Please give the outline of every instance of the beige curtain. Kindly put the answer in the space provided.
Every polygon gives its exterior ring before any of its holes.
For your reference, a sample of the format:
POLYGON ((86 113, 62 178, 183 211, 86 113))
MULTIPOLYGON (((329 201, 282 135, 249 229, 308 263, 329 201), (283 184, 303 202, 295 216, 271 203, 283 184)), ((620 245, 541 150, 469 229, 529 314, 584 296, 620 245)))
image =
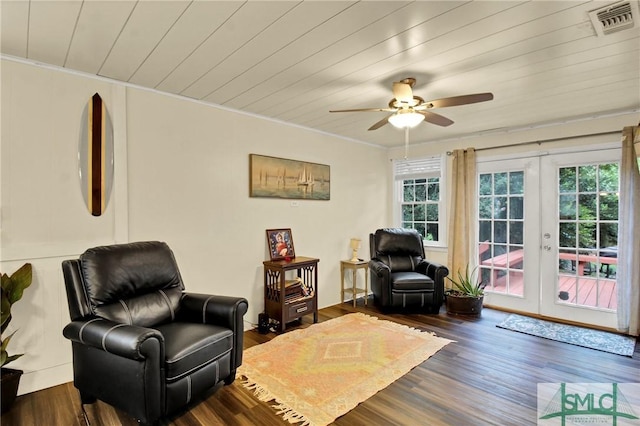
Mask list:
POLYGON ((471 263, 475 232, 475 218, 473 214, 477 191, 476 178, 476 153, 472 147, 465 150, 453 150, 452 179, 451 192, 452 196, 450 210, 448 248, 448 266, 450 270, 450 275, 456 276, 459 270, 464 272, 467 266, 474 267, 476 262, 471 263))
POLYGON ((620 173, 620 192, 619 209, 620 213, 618 235, 617 301, 618 330, 637 337, 640 332, 640 174, 636 154, 633 146, 634 142, 640 142, 640 126, 636 127, 625 127, 623 131, 622 154, 620 173))

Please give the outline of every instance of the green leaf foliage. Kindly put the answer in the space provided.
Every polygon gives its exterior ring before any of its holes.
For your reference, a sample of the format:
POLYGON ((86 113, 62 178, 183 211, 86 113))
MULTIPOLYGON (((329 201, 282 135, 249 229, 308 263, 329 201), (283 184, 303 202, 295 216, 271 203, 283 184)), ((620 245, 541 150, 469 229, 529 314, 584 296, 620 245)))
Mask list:
POLYGON ((24 290, 30 286, 32 282, 32 264, 26 263, 11 275, 4 273, 0 273, 1 287, 1 330, 3 334, 1 342, 0 367, 21 357, 24 354, 8 355, 7 348, 12 337, 15 333, 15 331, 5 338, 4 333, 12 319, 11 310, 13 305, 23 297, 24 290))
POLYGON ((469 269, 469 265, 467 264, 465 272, 458 270, 457 273, 457 278, 446 277, 453 285, 452 292, 458 295, 473 297, 478 297, 483 295, 486 284, 478 281, 477 276, 477 266, 470 271, 469 269))

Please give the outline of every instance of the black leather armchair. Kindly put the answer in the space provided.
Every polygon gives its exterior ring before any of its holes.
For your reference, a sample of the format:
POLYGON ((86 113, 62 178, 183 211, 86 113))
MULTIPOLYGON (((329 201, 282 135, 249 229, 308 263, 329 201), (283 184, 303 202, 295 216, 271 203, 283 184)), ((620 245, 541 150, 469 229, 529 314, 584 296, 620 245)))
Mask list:
POLYGON ((438 313, 444 298, 444 280, 449 272, 445 266, 425 260, 424 248, 422 238, 418 232, 412 229, 392 228, 377 229, 376 234, 370 234, 370 249, 371 259, 369 263, 371 278, 371 286, 374 297, 374 302, 382 308, 400 308, 417 310, 432 313, 438 313))
POLYGON ((74 385, 79 390, 82 404, 91 403, 99 399, 129 414, 144 424, 153 424, 183 407, 220 382, 227 384, 234 382, 236 370, 242 363, 243 337, 243 317, 249 307, 245 298, 186 293, 173 253, 164 242, 137 242, 89 249, 77 259, 63 261, 62 266, 72 322, 64 328, 63 335, 72 341, 74 385))

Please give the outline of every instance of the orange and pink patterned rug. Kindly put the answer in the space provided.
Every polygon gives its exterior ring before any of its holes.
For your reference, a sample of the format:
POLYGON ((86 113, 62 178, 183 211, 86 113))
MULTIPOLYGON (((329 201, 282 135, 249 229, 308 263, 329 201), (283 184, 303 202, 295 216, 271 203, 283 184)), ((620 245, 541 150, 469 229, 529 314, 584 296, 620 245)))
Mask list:
POLYGON ((353 313, 277 336, 269 342, 246 349, 243 356, 243 365, 237 370, 245 387, 252 390, 261 401, 275 401, 274 408, 290 423, 301 422, 305 425, 327 425, 396 380, 421 363, 452 341, 399 324, 358 313, 353 313))

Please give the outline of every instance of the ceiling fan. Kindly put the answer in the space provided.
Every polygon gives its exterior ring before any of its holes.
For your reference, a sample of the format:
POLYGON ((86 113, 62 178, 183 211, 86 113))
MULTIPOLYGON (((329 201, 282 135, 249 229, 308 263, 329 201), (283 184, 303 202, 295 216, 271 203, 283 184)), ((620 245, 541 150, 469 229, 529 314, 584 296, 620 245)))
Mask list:
POLYGON ((453 121, 443 116, 430 111, 429 109, 456 106, 488 101, 493 99, 493 93, 481 93, 449 97, 425 102, 423 98, 418 96, 413 95, 412 88, 416 84, 416 79, 409 77, 393 83, 393 92, 394 98, 390 100, 387 108, 371 108, 336 110, 332 110, 329 112, 391 112, 391 114, 371 126, 368 130, 376 130, 389 122, 395 127, 408 129, 416 126, 424 121, 441 126, 448 126, 454 123, 453 121))

